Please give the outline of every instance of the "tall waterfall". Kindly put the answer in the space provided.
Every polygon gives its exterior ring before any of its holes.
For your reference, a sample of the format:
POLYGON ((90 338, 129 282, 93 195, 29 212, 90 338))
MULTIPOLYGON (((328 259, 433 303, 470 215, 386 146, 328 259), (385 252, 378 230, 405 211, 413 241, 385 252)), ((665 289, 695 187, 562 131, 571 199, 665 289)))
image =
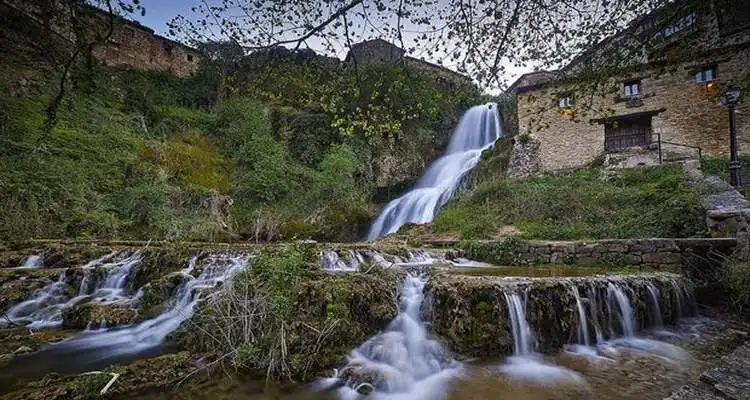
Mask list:
POLYGON ((426 281, 425 277, 409 274, 405 280, 402 288, 399 313, 385 331, 373 337, 351 352, 347 364, 336 377, 326 380, 322 383, 322 387, 333 386, 338 382, 347 384, 338 389, 337 394, 343 400, 362 398, 358 392, 366 388, 371 390, 369 398, 375 399, 434 400, 445 397, 446 385, 460 372, 460 366, 438 342, 430 339, 420 317, 420 311, 424 298, 423 291, 426 281))
POLYGON ((396 232, 402 225, 409 222, 422 224, 432 221, 440 207, 445 204, 459 185, 463 177, 476 166, 483 151, 489 148, 503 135, 500 124, 496 104, 491 103, 473 107, 463 115, 450 141, 446 153, 431 165, 413 189, 387 204, 373 224, 367 237, 370 241, 378 237, 396 232))

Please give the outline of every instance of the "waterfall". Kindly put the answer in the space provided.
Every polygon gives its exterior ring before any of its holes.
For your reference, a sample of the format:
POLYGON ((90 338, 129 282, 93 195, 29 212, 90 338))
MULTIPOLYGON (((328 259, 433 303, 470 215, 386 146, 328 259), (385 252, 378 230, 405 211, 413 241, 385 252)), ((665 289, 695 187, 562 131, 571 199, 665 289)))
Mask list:
POLYGON ((467 173, 476 166, 483 151, 491 147, 502 135, 496 104, 490 103, 485 105, 473 107, 464 114, 453 134, 445 154, 431 165, 413 188, 405 194, 387 204, 371 226, 367 239, 372 241, 378 237, 396 232, 402 225, 409 222, 421 224, 431 222, 438 211, 449 199, 467 173))
POLYGON ((333 378, 324 380, 320 386, 332 386, 338 382, 346 384, 336 391, 341 399, 356 399, 359 395, 358 391, 366 388, 371 389, 370 399, 405 399, 423 400, 444 398, 448 382, 460 373, 460 366, 438 342, 430 339, 420 316, 420 311, 424 298, 423 291, 426 281, 424 276, 409 274, 404 281, 401 291, 399 313, 384 331, 368 340, 353 351, 348 358, 348 364, 333 378))
POLYGON ((525 356, 532 354, 533 338, 530 327, 526 318, 526 306, 527 298, 525 294, 523 298, 517 293, 504 293, 505 298, 508 306, 509 315, 514 345, 514 355, 519 356, 525 356))
POLYGON ((588 390, 588 386, 582 376, 568 368, 550 364, 538 356, 534 351, 534 341, 532 331, 526 317, 526 310, 528 299, 528 287, 522 297, 518 292, 503 293, 507 304, 514 346, 513 356, 507 358, 505 365, 499 367, 499 371, 513 380, 529 382, 543 385, 572 384, 588 390))
POLYGON ((650 300, 649 307, 651 318, 652 325, 655 327, 663 327, 663 321, 659 301, 659 291, 652 282, 647 283, 647 289, 649 293, 650 300))
POLYGON ((210 255, 201 273, 196 278, 189 274, 194 270, 195 262, 189 263, 188 267, 182 270, 187 274, 185 278, 176 290, 172 305, 163 313, 154 318, 130 326, 105 329, 91 330, 70 339, 50 346, 48 350, 58 358, 65 357, 75 357, 78 363, 76 368, 83 368, 88 365, 95 365, 126 357, 136 356, 158 348, 165 338, 194 314, 195 307, 204 289, 210 289, 232 277, 235 273, 247 267, 249 258, 247 255, 221 254, 210 255))
POLYGON ((30 269, 33 268, 38 268, 42 266, 43 262, 43 255, 39 254, 37 255, 33 255, 29 256, 21 266, 16 268, 30 269))
POLYGON ((91 300, 95 299, 101 303, 110 303, 128 300, 125 287, 134 267, 141 259, 141 252, 124 253, 113 253, 95 260, 81 267, 84 273, 75 297, 69 298, 67 293, 69 273, 63 272, 57 281, 49 284, 43 288, 36 291, 26 300, 10 308, 7 314, 10 320, 16 322, 27 322, 26 326, 32 329, 38 329, 61 326, 62 322, 62 312, 87 298, 91 300), (94 276, 98 271, 106 271, 106 276, 103 282, 96 283, 94 276))
POLYGON ((610 312, 610 316, 617 315, 619 322, 619 326, 622 330, 625 337, 631 337, 635 335, 634 321, 633 316, 633 310, 629 299, 620 285, 610 282, 607 289, 608 297, 607 305, 610 312))
POLYGON ((587 318, 584 306, 577 286, 571 284, 571 290, 575 298, 577 311, 579 322, 577 334, 579 343, 580 343, 588 347, 591 343, 588 328, 587 318))

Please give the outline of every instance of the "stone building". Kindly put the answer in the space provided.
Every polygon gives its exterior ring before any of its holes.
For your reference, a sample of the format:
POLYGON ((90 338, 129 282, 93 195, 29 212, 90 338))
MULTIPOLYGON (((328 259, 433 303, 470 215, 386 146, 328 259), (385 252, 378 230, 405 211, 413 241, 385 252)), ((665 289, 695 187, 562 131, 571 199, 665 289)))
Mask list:
MULTIPOLYGON (((81 11, 86 23, 87 41, 100 42, 92 47, 92 55, 103 64, 112 66, 125 65, 142 70, 165 71, 178 76, 188 76, 198 71, 201 53, 192 48, 156 34, 153 30, 136 22, 91 6, 85 5, 81 11), (113 29, 107 41, 102 40, 109 33, 110 22, 113 29)), ((19 0, 0 0, 0 10, 8 23, 14 25, 3 27, 5 31, 13 30, 13 37, 28 36, 27 40, 38 41, 45 37, 53 39, 59 49, 73 46, 77 39, 71 20, 63 12, 52 15, 45 15, 37 3, 19 0), (47 35, 38 35, 39 32, 47 32, 47 35)))
MULTIPOLYGON (((165 71, 177 76, 183 77, 192 75, 198 70, 201 57, 201 53, 194 49, 185 45, 156 34, 153 30, 136 22, 121 18, 117 18, 113 31, 109 39, 105 44, 96 46, 93 50, 92 54, 106 65, 127 65, 137 69, 155 71, 165 71)), ((109 18, 105 12, 96 9, 96 18, 109 18)))
MULTIPOLYGON (((606 39, 558 71, 543 71, 523 75, 508 90, 516 97, 519 132, 538 142, 540 168, 547 171, 581 167, 605 154, 637 150, 654 156, 660 143, 663 153, 685 157, 697 157, 699 148, 702 155, 724 156, 729 154, 729 118, 727 108, 719 102, 720 91, 730 84, 750 89, 750 2, 743 0, 714 0, 706 1, 686 0, 655 11, 638 19, 622 32, 606 39), (601 71, 611 71, 601 78, 601 71)), ((740 152, 750 153, 750 101, 745 101, 735 108, 740 152)))
POLYGON ((385 40, 379 38, 365 41, 352 45, 344 61, 345 65, 356 65, 360 66, 381 63, 388 63, 403 62, 408 65, 430 73, 437 80, 449 87, 454 87, 458 85, 473 85, 472 79, 468 77, 443 66, 412 57, 407 55, 405 50, 385 40))

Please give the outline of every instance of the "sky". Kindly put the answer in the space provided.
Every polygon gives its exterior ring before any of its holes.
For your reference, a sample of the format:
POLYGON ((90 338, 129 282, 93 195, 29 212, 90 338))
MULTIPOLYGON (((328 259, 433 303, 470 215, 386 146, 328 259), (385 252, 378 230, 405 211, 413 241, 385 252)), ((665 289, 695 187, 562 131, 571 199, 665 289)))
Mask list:
MULTIPOLYGON (((152 29, 158 34, 163 36, 170 37, 167 23, 173 18, 178 15, 182 15, 188 17, 192 15, 191 8, 202 0, 140 0, 146 11, 144 16, 137 14, 129 17, 152 29)), ((506 79, 509 85, 523 74, 532 70, 531 68, 518 67, 510 65, 506 65, 507 69, 506 79)), ((423 54, 409 54, 418 58, 423 58, 427 61, 435 62, 423 54)), ((342 49, 341 54, 336 55, 342 59, 345 57, 345 49, 342 49)), ((492 94, 497 94, 498 90, 488 90, 492 94)), ((449 64, 443 64, 449 68, 455 69, 449 64)), ((313 43, 312 47, 316 47, 313 43)))

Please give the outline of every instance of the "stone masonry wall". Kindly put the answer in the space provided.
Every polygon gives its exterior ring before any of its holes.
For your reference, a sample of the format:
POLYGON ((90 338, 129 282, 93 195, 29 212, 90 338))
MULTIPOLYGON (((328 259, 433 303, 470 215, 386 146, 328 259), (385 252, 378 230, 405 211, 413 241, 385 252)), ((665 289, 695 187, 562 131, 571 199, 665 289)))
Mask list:
POLYGON ((540 241, 522 242, 515 244, 506 241, 496 242, 477 242, 465 246, 464 250, 469 258, 498 265, 551 264, 638 266, 678 270, 685 265, 687 258, 693 255, 703 258, 712 253, 729 255, 734 249, 738 241, 733 238, 712 238, 678 239, 648 238, 646 239, 615 239, 584 242, 540 241))
MULTIPOLYGON (((590 120, 612 115, 616 116, 662 109, 667 110, 654 116, 652 122, 654 137, 660 131, 662 140, 702 147, 705 155, 722 156, 728 154, 728 111, 719 101, 720 88, 730 82, 737 84, 743 77, 746 93, 748 89, 747 66, 750 61, 750 50, 746 49, 731 54, 717 55, 713 58, 671 66, 669 72, 655 69, 635 73, 631 75, 610 79, 602 95, 576 95, 574 86, 547 87, 520 93, 518 99, 519 134, 529 134, 535 139, 540 141, 541 168, 546 171, 580 167, 592 161, 604 152, 604 126, 590 120), (634 78, 641 80, 641 90, 644 97, 642 106, 632 107, 621 101, 617 101, 622 95, 622 81, 634 78), (712 63, 716 65, 717 79, 710 91, 694 81, 693 70, 712 63), (572 91, 574 105, 568 112, 557 108, 557 94, 572 91)), ((745 101, 737 107, 737 123, 740 152, 750 153, 750 101, 745 101)))

